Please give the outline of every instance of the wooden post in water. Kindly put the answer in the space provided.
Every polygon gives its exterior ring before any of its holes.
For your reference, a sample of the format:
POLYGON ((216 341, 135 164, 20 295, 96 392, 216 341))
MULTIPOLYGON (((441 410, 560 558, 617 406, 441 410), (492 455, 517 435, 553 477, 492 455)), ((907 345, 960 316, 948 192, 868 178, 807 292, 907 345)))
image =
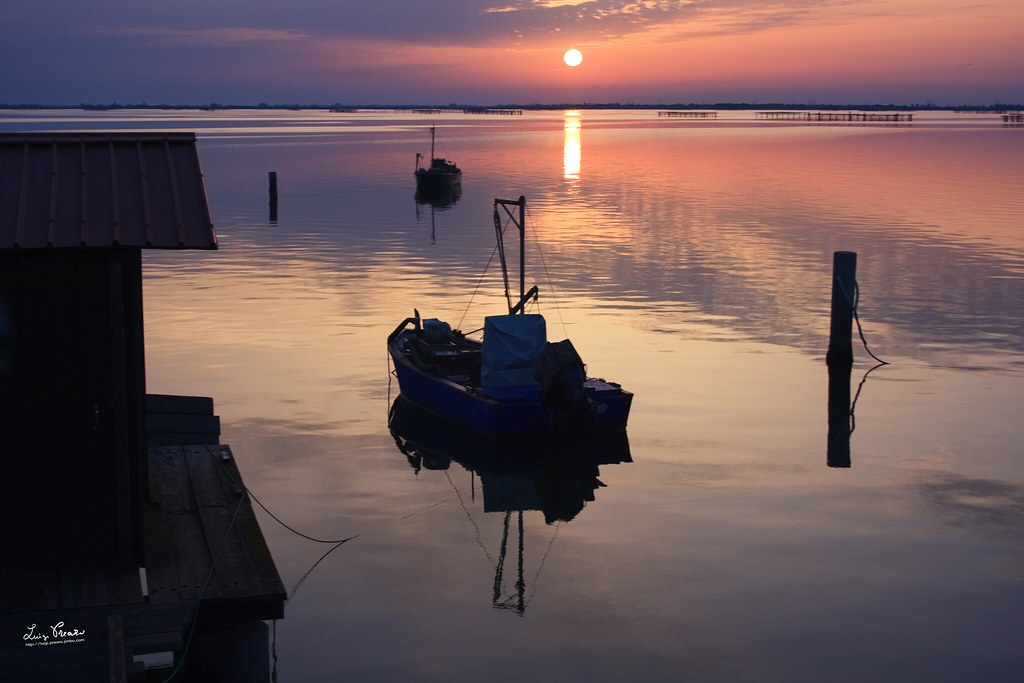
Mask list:
POLYGON ((277 173, 273 171, 268 172, 269 188, 269 205, 270 221, 276 221, 277 219, 278 194, 277 189, 277 173))
POLYGON ((832 283, 830 337, 826 359, 827 365, 853 365, 852 338, 853 311, 856 281, 856 266, 857 256, 856 252, 838 251, 834 253, 832 283))

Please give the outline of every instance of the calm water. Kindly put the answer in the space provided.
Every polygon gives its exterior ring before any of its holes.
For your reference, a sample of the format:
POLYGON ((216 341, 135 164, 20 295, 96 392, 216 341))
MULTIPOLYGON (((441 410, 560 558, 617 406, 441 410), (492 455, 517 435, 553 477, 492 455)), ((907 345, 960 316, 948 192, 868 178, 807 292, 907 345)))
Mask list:
POLYGON ((1024 420, 1024 130, 983 115, 920 112, 912 125, 797 125, 756 121, 752 112, 724 113, 715 121, 660 120, 653 111, 581 111, 498 116, 288 112, 160 113, 0 112, 0 129, 195 129, 222 250, 145 254, 148 390, 211 396, 252 493, 288 524, 319 539, 357 538, 339 547, 313 543, 259 517, 291 598, 276 631, 277 670, 281 681, 681 681, 1019 681, 1024 623, 1024 420), (538 246, 528 257, 552 338, 570 336, 591 370, 636 392, 627 438, 633 462, 600 465, 598 489, 592 471, 474 475, 455 462, 411 461, 397 448, 386 419, 398 387, 390 381, 384 338, 413 308, 471 329, 502 305, 499 270, 493 266, 474 295, 493 248, 492 200, 527 196, 527 221, 538 246), (826 368, 831 259, 835 250, 857 251, 861 317, 872 352, 891 363, 860 379, 874 365, 858 341, 851 383, 857 398, 850 468, 827 467, 828 375, 826 368), (428 124, 438 124, 440 150, 465 169, 463 195, 443 210, 414 202, 414 152, 428 150, 428 124), (494 608, 495 601, 518 606, 519 513, 509 516, 507 554, 501 563, 506 514, 485 507, 523 507, 522 610, 494 608), (553 490, 569 502, 568 521, 546 521, 537 493, 553 490), (267 208, 267 171, 279 174, 279 216, 271 222, 267 208))

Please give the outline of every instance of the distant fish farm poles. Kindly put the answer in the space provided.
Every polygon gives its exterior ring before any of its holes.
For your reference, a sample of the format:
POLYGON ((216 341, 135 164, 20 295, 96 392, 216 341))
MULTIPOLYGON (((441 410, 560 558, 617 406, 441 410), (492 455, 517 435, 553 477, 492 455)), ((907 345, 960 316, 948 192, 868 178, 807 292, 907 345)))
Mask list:
POLYGON ((717 118, 718 112, 714 111, 680 110, 670 110, 666 111, 659 111, 658 114, 659 118, 717 118))
POLYGON ((523 109, 507 109, 485 108, 480 108, 474 107, 472 108, 466 108, 462 109, 462 113, 467 114, 506 115, 523 115, 523 109))
POLYGON ((857 253, 847 251, 836 251, 833 257, 830 335, 826 361, 828 365, 853 365, 852 341, 852 330, 855 299, 857 253))
POLYGON ((278 215, 278 202, 277 179, 277 173, 273 171, 268 172, 269 194, 269 220, 276 223, 278 215))
POLYGON ((893 122, 897 123, 912 122, 913 113, 877 112, 813 112, 784 110, 786 111, 760 111, 756 113, 756 118, 761 119, 787 121, 833 122, 893 122))

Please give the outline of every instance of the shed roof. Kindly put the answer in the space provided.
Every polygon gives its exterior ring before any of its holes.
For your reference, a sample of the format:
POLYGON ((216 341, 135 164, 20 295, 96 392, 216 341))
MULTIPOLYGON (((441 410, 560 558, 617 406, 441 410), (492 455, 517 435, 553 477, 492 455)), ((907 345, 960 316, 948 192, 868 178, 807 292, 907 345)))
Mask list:
POLYGON ((195 133, 36 133, 0 134, 0 249, 25 248, 132 247, 174 249, 217 249, 217 240, 211 217, 197 151, 195 133))

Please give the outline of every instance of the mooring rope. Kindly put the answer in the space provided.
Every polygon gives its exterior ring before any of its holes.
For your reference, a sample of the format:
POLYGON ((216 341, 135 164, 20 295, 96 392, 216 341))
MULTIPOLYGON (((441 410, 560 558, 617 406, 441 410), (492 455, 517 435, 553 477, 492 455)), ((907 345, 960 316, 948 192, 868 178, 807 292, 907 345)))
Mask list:
POLYGON ((217 463, 234 484, 241 489, 253 500, 275 521, 283 527, 295 534, 310 541, 323 544, 338 545, 345 543, 358 537, 358 534, 342 539, 320 539, 301 532, 286 523, 278 517, 272 512, 252 493, 250 489, 231 475, 230 471, 225 468, 222 463, 217 463))
POLYGON ((850 435, 852 435, 856 428, 855 411, 856 405, 867 378, 873 371, 889 363, 880 362, 868 370, 863 376, 858 386, 857 390, 851 403, 849 413, 850 435))
POLYGON ((881 365, 888 365, 890 363, 879 358, 871 351, 866 340, 861 323, 859 319, 858 309, 859 303, 859 283, 854 279, 854 296, 851 298, 844 285, 841 277, 837 276, 836 280, 840 290, 850 307, 857 325, 860 338, 867 353, 881 365))
POLYGON ((484 279, 491 265, 498 250, 498 245, 496 244, 473 291, 464 311, 455 329, 461 329, 463 323, 476 295, 480 289, 484 279))

